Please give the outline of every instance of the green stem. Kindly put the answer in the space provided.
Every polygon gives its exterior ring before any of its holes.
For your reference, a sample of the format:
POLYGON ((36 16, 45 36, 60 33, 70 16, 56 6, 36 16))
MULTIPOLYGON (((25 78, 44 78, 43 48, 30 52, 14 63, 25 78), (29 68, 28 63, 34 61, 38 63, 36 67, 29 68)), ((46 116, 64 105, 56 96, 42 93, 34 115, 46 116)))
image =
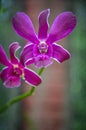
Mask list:
MULTIPOLYGON (((26 98, 32 95, 35 90, 35 88, 36 87, 32 86, 30 91, 27 92, 16 97, 9 101, 4 105, 0 108, 0 113, 2 113, 7 110, 10 106, 26 98)), ((38 75, 41 75, 44 69, 45 68, 40 68, 42 69, 39 69, 38 75)))

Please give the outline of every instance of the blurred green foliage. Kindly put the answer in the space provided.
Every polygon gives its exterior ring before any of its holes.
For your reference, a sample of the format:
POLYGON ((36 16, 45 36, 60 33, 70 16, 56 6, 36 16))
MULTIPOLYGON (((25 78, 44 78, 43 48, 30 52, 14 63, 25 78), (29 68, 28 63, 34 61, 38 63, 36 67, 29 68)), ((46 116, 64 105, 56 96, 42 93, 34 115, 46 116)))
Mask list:
POLYGON ((71 40, 71 46, 70 44, 71 52, 72 56, 70 66, 70 86, 71 84, 70 91, 70 116, 71 114, 70 121, 70 129, 73 130, 86 130, 86 2, 84 1, 75 1, 75 10, 77 17, 77 22, 78 20, 77 26, 74 33, 73 34, 71 40))
MULTIPOLYGON (((22 45, 23 41, 22 40, 14 31, 12 27, 12 25, 11 21, 12 17, 15 13, 15 12, 23 10, 23 4, 22 0, 21 1, 20 3, 20 0, 0 0, 0 45, 1 43, 6 52, 9 58, 8 48, 10 44, 16 40, 18 42, 22 45)), ((15 130, 19 129, 20 113, 19 115, 20 111, 20 104, 18 103, 13 106, 3 114, 0 115, 0 130, 15 130)), ((4 104, 10 99, 14 98, 16 96, 20 93, 21 87, 16 89, 17 88, 11 89, 6 89, 3 85, 0 79, 0 107, 4 104)), ((1 63, 0 66, 0 72, 2 68, 2 67, 1 63)))

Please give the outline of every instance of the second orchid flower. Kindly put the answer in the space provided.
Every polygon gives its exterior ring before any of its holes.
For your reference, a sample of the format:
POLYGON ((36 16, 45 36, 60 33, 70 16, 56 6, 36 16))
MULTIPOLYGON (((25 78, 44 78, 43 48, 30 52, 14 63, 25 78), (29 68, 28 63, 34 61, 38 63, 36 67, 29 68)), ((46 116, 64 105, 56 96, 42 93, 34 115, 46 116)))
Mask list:
POLYGON ((30 85, 38 86, 41 82, 42 81, 40 77, 40 76, 33 71, 29 69, 25 66, 24 59, 24 51, 22 51, 20 56, 20 60, 15 56, 15 52, 20 48, 20 46, 18 42, 14 42, 9 46, 10 60, 8 58, 2 46, 0 44, 0 63, 4 65, 5 66, 2 70, 0 74, 0 78, 1 78, 3 82, 5 87, 10 88, 19 87, 21 84, 21 78, 24 79, 27 84, 32 84, 30 85))

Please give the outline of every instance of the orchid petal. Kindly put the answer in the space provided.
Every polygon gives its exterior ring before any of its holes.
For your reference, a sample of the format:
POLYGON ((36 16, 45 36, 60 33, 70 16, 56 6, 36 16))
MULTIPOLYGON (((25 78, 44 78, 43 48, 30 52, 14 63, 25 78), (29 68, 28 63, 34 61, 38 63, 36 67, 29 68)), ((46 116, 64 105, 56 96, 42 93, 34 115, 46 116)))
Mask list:
POLYGON ((24 65, 26 61, 30 60, 33 56, 33 44, 29 44, 25 46, 22 51, 20 55, 20 62, 24 65))
POLYGON ((50 31, 50 33, 46 41, 48 45, 49 44, 50 44, 56 41, 66 37, 68 35, 73 31, 76 25, 77 21, 75 15, 71 12, 65 12, 63 13, 62 13, 58 16, 57 16, 52 25, 50 31))
POLYGON ((8 77, 9 77, 14 74, 12 72, 13 69, 11 65, 10 67, 6 67, 2 69, 1 74, 1 79, 4 81, 8 79, 8 77))
POLYGON ((18 34, 22 37, 30 41, 30 42, 38 44, 39 42, 39 41, 36 36, 33 25, 29 17, 29 16, 22 12, 17 12, 19 13, 15 13, 17 14, 13 17, 12 22, 14 28, 17 34, 18 34))
POLYGON ((7 56, 2 46, 0 44, 0 63, 6 66, 9 66, 10 64, 7 56))
POLYGON ((49 9, 42 11, 39 16, 39 26, 38 37, 39 39, 43 39, 47 38, 47 33, 49 25, 48 22, 48 18, 50 13, 50 9, 49 9))
POLYGON ((25 81, 29 84, 33 85, 38 86, 42 81, 39 75, 34 72, 33 71, 26 68, 24 70, 24 75, 25 81))
POLYGON ((1 78, 4 82, 8 77, 9 73, 9 68, 7 67, 3 69, 2 70, 1 74, 1 78))
POLYGON ((33 64, 35 62, 35 58, 30 58, 32 59, 27 60, 25 63, 26 66, 33 64))
POLYGON ((15 64, 18 63, 18 59, 15 55, 16 51, 20 48, 20 46, 18 42, 14 42, 9 46, 9 50, 11 62, 15 64))
POLYGON ((56 61, 60 63, 70 58, 70 53, 65 49, 61 46, 54 43, 53 45, 52 43, 53 51, 53 56, 52 56, 56 61))

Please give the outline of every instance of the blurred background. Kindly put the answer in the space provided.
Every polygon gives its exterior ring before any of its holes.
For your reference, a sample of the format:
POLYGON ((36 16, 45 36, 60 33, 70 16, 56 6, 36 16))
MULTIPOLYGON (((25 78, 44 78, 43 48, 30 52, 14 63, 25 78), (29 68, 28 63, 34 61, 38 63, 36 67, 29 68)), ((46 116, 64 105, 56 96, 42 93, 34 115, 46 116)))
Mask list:
MULTIPOLYGON (((17 103, 8 109, 7 111, 0 115, 0 130, 86 130, 86 1, 84 0, 48 0, 0 0, 0 43, 4 48, 9 58, 8 47, 13 41, 18 41, 22 47, 23 47, 26 42, 26 41, 16 34, 13 29, 11 21, 16 12, 22 11, 27 13, 30 17, 34 25, 37 34, 38 26, 38 18, 37 18, 40 12, 45 9, 50 8, 51 12, 51 14, 49 18, 49 24, 51 25, 55 17, 60 13, 66 11, 71 11, 76 15, 77 19, 78 22, 76 27, 72 34, 66 38, 57 43, 65 47, 72 54, 71 59, 61 64, 59 64, 54 61, 53 65, 45 69, 42 75, 43 81, 43 83, 36 89, 34 94, 30 97, 26 99, 21 102, 17 103)), ((8 89, 4 87, 1 81, 0 82, 0 107, 4 104, 9 100, 15 97, 23 92, 30 90, 30 86, 27 86, 24 81, 22 86, 18 88, 8 89)), ((30 66, 31 69, 35 70, 34 66, 30 66)), ((0 69, 1 71, 2 67, 0 64, 0 69)))

